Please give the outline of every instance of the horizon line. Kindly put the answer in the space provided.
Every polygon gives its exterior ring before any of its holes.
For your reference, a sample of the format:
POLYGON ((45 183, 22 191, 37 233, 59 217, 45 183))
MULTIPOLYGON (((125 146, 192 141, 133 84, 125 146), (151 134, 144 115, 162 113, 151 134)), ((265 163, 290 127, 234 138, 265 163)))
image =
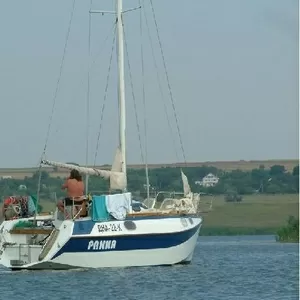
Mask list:
MULTIPOLYGON (((296 162, 296 160, 299 164, 299 158, 295 158, 291 159, 292 158, 279 159, 275 158, 277 159, 262 159, 246 160, 240 159, 242 160, 227 160, 205 161, 200 161, 196 162, 196 161, 185 162, 163 163, 148 163, 148 167, 154 168, 152 167, 157 166, 158 168, 165 167, 181 167, 195 165, 195 167, 203 165, 212 164, 218 164, 222 163, 227 164, 234 163, 232 164, 241 163, 260 163, 285 162, 296 162)), ((4 170, 9 169, 9 170, 18 169, 35 169, 39 167, 39 165, 35 165, 37 166, 25 167, 7 167, 1 168, 0 166, 0 170, 4 170)), ((127 165, 128 168, 138 168, 145 167, 145 164, 141 163, 132 163, 127 165)), ((88 165, 88 167, 92 168, 109 167, 113 165, 111 164, 100 164, 98 165, 88 165)), ((43 168, 54 168, 51 166, 46 166, 43 168)), ((80 166, 85 166, 85 164, 77 164, 80 166)), ((70 162, 64 162, 67 163, 72 163, 70 162)))

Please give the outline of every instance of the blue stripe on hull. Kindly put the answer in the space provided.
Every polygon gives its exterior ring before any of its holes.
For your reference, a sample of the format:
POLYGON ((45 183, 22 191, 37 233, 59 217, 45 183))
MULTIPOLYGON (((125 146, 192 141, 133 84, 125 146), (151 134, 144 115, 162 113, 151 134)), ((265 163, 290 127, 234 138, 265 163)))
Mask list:
POLYGON ((182 232, 178 232, 158 234, 125 235, 121 236, 115 236, 82 237, 71 237, 69 241, 61 248, 53 258, 53 259, 59 256, 64 253, 87 252, 119 251, 142 250, 146 250, 163 248, 167 248, 177 246, 185 242, 191 238, 198 230, 200 225, 198 225, 190 229, 182 232), (106 243, 111 246, 107 247, 106 248, 106 243), (102 249, 100 246, 101 242, 103 246, 102 249), (93 245, 97 245, 94 248, 93 245))
MULTIPOLYGON (((74 222, 73 235, 90 234, 96 222, 95 222, 91 220, 77 220, 74 222)), ((139 220, 166 219, 171 218, 190 217, 196 217, 196 215, 182 216, 163 216, 159 215, 157 216, 146 216, 148 217, 142 216, 126 217, 126 220, 133 220, 131 221, 137 220, 135 221, 139 220)), ((107 220, 107 222, 111 222, 109 221, 115 222, 119 220, 111 219, 111 220, 107 220)))

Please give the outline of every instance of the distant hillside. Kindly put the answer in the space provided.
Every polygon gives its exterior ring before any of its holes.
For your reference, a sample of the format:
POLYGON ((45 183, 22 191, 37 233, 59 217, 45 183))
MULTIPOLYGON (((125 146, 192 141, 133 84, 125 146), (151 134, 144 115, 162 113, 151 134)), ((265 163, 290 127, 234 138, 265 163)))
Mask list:
MULTIPOLYGON (((299 164, 299 160, 295 159, 283 159, 281 160, 263 160, 247 161, 243 160, 237 161, 220 161, 196 162, 169 164, 149 164, 149 169, 161 168, 168 167, 191 167, 212 166, 225 171, 229 171, 233 170, 238 169, 245 171, 250 170, 257 168, 261 165, 264 165, 267 170, 274 165, 281 165, 285 166, 286 170, 291 172, 295 166, 299 164)), ((24 178, 26 176, 30 176, 39 169, 37 168, 0 168, 0 177, 5 176, 12 176, 13 178, 20 179, 24 178)), ((51 167, 45 167, 45 170, 49 170, 50 175, 53 177, 65 177, 70 172, 65 169, 52 170, 54 169, 51 167)), ((127 167, 133 169, 139 169, 144 168, 144 165, 138 164, 132 164, 127 167)), ((104 165, 100 166, 95 167, 101 169, 110 169, 111 165, 104 165)))

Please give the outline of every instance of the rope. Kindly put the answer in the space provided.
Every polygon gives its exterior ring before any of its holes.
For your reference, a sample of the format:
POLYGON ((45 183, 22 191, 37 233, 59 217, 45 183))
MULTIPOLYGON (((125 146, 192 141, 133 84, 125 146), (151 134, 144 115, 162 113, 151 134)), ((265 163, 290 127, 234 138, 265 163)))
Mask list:
MULTIPOLYGON (((94 159, 94 168, 96 165, 96 161, 98 153, 99 147, 99 142, 102 129, 104 112, 105 108, 106 101, 107 97, 108 85, 110 76, 110 72, 111 68, 113 54, 115 45, 116 33, 116 27, 117 26, 115 26, 113 42, 112 41, 112 46, 110 58, 108 70, 108 74, 106 79, 106 83, 104 95, 103 105, 102 105, 100 121, 99 129, 98 134, 96 148, 94 159)), ((116 25, 116 21, 115 24, 116 25)))
POLYGON ((160 94, 160 96, 164 106, 164 110, 166 117, 168 125, 170 131, 170 135, 173 143, 173 146, 175 153, 177 161, 179 161, 179 156, 177 150, 176 144, 172 128, 167 110, 166 102, 164 97, 163 92, 162 85, 160 80, 159 71, 157 63, 155 56, 152 38, 151 39, 150 29, 147 16, 145 10, 144 11, 144 15, 146 23, 147 31, 150 44, 151 48, 152 57, 153 57, 154 64, 156 71, 156 75, 158 83, 160 94))
POLYGON ((150 0, 151 7, 156 29, 158 40, 162 57, 164 68, 168 86, 170 96, 172 104, 174 114, 176 122, 177 129, 180 141, 181 147, 182 152, 185 164, 187 163, 184 149, 182 140, 181 133, 179 128, 179 124, 175 107, 174 99, 173 98, 173 94, 171 88, 168 74, 166 65, 165 58, 164 54, 160 37, 154 9, 152 0, 150 0))
MULTIPOLYGON (((52 108, 50 116, 49 121, 46 137, 44 148, 41 157, 41 162, 46 152, 48 142, 53 118, 57 96, 59 88, 60 81, 62 76, 62 72, 65 59, 66 51, 68 43, 74 13, 76 0, 73 0, 70 19, 69 22, 65 43, 64 47, 63 54, 60 66, 59 75, 54 95, 53 100, 52 108)), ((34 220, 35 221, 37 213, 37 210, 40 193, 41 179, 41 169, 42 165, 40 162, 39 167, 39 172, 38 185, 37 196, 36 211, 35 215, 34 220)))

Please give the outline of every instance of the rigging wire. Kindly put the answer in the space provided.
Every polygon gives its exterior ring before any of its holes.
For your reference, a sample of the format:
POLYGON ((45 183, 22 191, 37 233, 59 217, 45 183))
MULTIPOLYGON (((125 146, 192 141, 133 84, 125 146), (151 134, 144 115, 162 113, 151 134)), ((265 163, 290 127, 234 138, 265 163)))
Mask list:
MULTIPOLYGON (((95 56, 95 57, 91 63, 88 67, 88 71, 91 74, 92 71, 94 66, 95 66, 98 59, 103 52, 106 44, 109 38, 115 30, 116 23, 114 21, 113 24, 110 29, 108 33, 103 41, 99 50, 95 56)), ((67 108, 68 107, 69 107, 72 102, 74 98, 75 97, 70 97, 70 102, 69 100, 67 108)), ((85 80, 85 78, 83 78, 81 82, 78 86, 83 85, 85 80)), ((59 131, 59 128, 57 128, 55 132, 56 133, 60 132, 59 131)), ((76 92, 77 94, 77 91, 76 92)))
POLYGON ((142 96, 143 100, 144 116, 144 127, 145 141, 144 145, 145 149, 145 172, 146 180, 147 194, 147 198, 148 200, 150 196, 149 191, 150 187, 149 183, 148 162, 148 152, 147 147, 148 149, 147 140, 147 112, 145 96, 145 76, 144 68, 143 39, 143 33, 142 12, 142 5, 141 0, 139 0, 140 12, 140 29, 141 47, 140 52, 141 50, 141 63, 142 83, 142 96))
MULTIPOLYGON (((87 79, 87 92, 86 111, 86 168, 88 167, 89 147, 89 134, 90 128, 89 129, 90 122, 89 124, 90 116, 90 68, 88 68, 87 79)), ((88 66, 90 65, 91 49, 91 27, 92 25, 91 14, 89 11, 89 25, 88 44, 88 66)), ((85 186, 86 192, 86 196, 88 193, 88 179, 89 177, 87 173, 86 178, 85 186)), ((90 0, 90 10, 91 12, 93 1, 94 0, 90 0)))
POLYGON ((49 138, 55 108, 57 97, 58 92, 62 74, 65 58, 67 47, 73 19, 75 8, 76 0, 73 0, 72 5, 70 18, 66 35, 62 58, 59 71, 59 74, 53 99, 52 107, 50 116, 49 121, 46 137, 44 148, 42 153, 40 162, 39 167, 39 175, 38 182, 37 197, 36 210, 34 219, 35 221, 37 213, 38 207, 38 203, 40 194, 41 180, 42 171, 41 173, 42 164, 41 161, 45 155, 49 138))
POLYGON ((144 16, 147 29, 147 32, 150 44, 152 56, 154 62, 154 66, 156 70, 156 75, 158 83, 159 90, 161 99, 162 100, 167 121, 173 146, 175 153, 176 159, 179 160, 179 157, 173 132, 170 120, 167 109, 165 98, 163 94, 162 84, 160 80, 158 64, 157 63, 154 51, 153 42, 151 36, 150 29, 146 12, 144 9, 144 16))
MULTIPOLYGON (((108 74, 106 79, 106 83, 104 95, 103 105, 102 105, 100 121, 98 134, 97 139, 95 154, 94 159, 94 168, 96 165, 96 161, 98 153, 99 147, 100 136, 102 131, 103 121, 103 119, 105 107, 107 97, 108 87, 110 77, 110 73, 111 69, 112 61, 114 51, 116 36, 116 27, 115 25, 114 35, 112 45, 110 58, 108 70, 108 74)), ((116 26, 116 22, 117 22, 116 20, 115 24, 116 26)))
POLYGON ((157 36, 159 44, 163 62, 165 74, 167 81, 169 92, 169 93, 171 100, 173 110, 176 122, 177 129, 180 141, 181 148, 184 160, 184 163, 187 164, 185 153, 182 140, 180 129, 174 101, 173 95, 170 83, 166 65, 165 58, 162 46, 162 44, 159 33, 158 26, 154 9, 153 2, 154 1, 150 0, 150 2, 152 10, 152 14, 153 16, 156 29, 157 36))
POLYGON ((74 13, 76 0, 73 0, 72 9, 67 32, 65 42, 62 59, 61 62, 60 66, 59 75, 57 82, 55 91, 53 99, 52 108, 50 116, 49 121, 47 132, 46 139, 43 151, 43 155, 45 154, 49 138, 50 134, 51 127, 54 113, 57 96, 61 79, 66 53, 69 37, 71 29, 72 22, 74 13))
POLYGON ((125 46, 125 50, 127 59, 128 69, 130 81, 131 90, 134 107, 136 123, 138 134, 139 143, 141 154, 141 159, 143 164, 145 164, 144 154, 143 153, 141 137, 140 126, 139 124, 137 111, 136 100, 134 92, 133 80, 132 79, 131 67, 129 58, 127 42, 126 39, 124 26, 123 25, 124 42, 125 46))

